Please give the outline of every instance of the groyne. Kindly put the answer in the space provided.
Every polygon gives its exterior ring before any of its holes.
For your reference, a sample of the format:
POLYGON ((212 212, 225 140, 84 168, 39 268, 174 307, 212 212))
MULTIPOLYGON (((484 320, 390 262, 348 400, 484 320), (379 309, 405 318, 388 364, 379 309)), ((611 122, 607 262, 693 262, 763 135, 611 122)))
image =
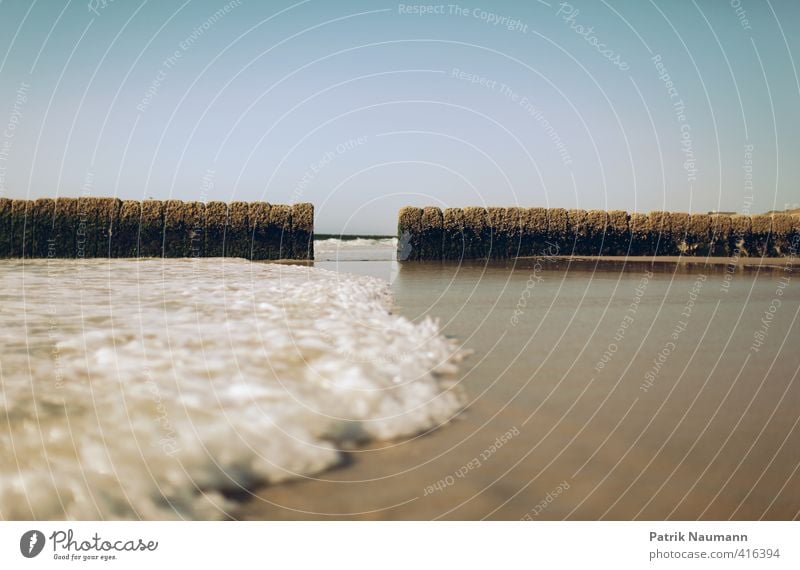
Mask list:
POLYGON ((279 205, 260 202, 200 202, 173 200, 146 200, 142 201, 83 197, 27 200, 0 198, 0 258, 39 258, 226 257, 240 257, 254 260, 313 259, 313 224, 314 212, 312 204, 279 205))
POLYGON ((645 214, 615 210, 611 211, 549 208, 493 207, 440 208, 434 207, 405 207, 400 210, 398 217, 398 260, 403 261, 428 260, 494 259, 536 256, 703 256, 726 257, 781 257, 798 254, 800 243, 800 217, 786 214, 758 215, 691 214, 656 211, 645 214))

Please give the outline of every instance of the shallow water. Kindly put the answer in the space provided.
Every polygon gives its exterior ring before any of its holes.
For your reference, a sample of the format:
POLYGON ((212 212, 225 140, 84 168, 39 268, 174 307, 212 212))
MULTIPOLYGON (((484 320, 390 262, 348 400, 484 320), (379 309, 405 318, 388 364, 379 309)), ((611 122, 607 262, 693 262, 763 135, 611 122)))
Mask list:
POLYGON ((348 458, 341 452, 362 443, 413 435, 447 422, 462 406, 461 392, 447 383, 460 357, 454 344, 440 336, 431 319, 413 323, 391 312, 393 302, 387 284, 373 278, 346 276, 316 268, 216 259, 179 260, 62 260, 2 261, 0 269, 0 519, 117 518, 222 518, 256 486, 304 477, 339 465, 348 458))
POLYGON ((728 273, 723 266, 643 265, 530 259, 511 264, 396 263, 391 241, 371 244, 317 243, 314 268, 231 260, 61 261, 2 262, 0 312, 0 401, 8 428, 0 430, 0 514, 4 518, 71 518, 466 519, 794 519, 800 512, 799 275, 778 267, 728 273), (460 347, 473 353, 455 369, 460 347))
MULTIPOLYGON (((445 332, 474 352, 462 366, 460 378, 471 402, 459 421, 422 438, 359 449, 351 465, 302 482, 264 489, 236 515, 244 518, 475 519, 796 519, 800 514, 800 347, 798 275, 778 268, 727 272, 725 267, 664 264, 650 274, 648 264, 576 263, 545 259, 506 264, 402 263, 392 284, 400 313, 413 320, 436 316, 445 332)), ((362 274, 386 273, 394 266, 389 252, 382 262, 326 261, 316 265, 362 274)))

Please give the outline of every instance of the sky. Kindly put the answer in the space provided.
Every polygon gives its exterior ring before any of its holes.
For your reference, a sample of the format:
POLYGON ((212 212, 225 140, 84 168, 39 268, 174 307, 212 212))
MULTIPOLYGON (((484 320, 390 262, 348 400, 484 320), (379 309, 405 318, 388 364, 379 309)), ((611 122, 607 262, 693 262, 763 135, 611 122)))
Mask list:
POLYGON ((789 0, 590 0, 421 4, 378 1, 130 0, 0 0, 0 197, 115 196, 125 199, 238 200, 278 203, 313 202, 316 232, 388 234, 395 232, 397 210, 404 205, 561 207, 702 212, 714 210, 754 213, 797 206, 800 201, 800 83, 795 61, 800 61, 800 2, 789 0))

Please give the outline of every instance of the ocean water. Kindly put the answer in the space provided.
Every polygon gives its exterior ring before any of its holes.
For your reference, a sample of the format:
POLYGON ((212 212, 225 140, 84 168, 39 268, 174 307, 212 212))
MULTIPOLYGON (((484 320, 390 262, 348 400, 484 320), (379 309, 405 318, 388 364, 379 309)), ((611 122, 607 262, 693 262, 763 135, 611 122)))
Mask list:
POLYGON ((315 250, 315 260, 324 262, 331 261, 383 261, 395 259, 395 254, 397 243, 397 238, 378 238, 374 239, 360 238, 350 239, 328 238, 330 239, 315 240, 314 246, 315 250))
POLYGON ((315 257, 314 266, 323 268, 342 273, 365 275, 375 277, 393 285, 400 275, 401 267, 396 258, 397 238, 366 239, 362 238, 352 239, 345 239, 329 238, 331 239, 315 240, 315 257))
MULTIPOLYGON (((266 519, 429 520, 433 519, 572 520, 792 520, 800 518, 800 289, 796 259, 776 259, 759 268, 757 258, 733 271, 726 260, 567 260, 543 258, 491 263, 402 263, 392 285, 398 312, 416 323, 432 316, 440 320, 442 332, 456 339, 473 354, 459 365, 459 377, 469 401, 455 422, 426 436, 394 445, 368 444, 351 464, 293 484, 264 487, 236 513, 237 518, 266 519)), ((390 248, 371 254, 385 261, 318 261, 315 266, 368 275, 388 274, 393 264, 390 248)))
POLYGON ((773 267, 729 269, 720 259, 706 263, 533 259, 494 263, 396 263, 394 240, 318 240, 313 267, 230 260, 48 261, 0 263, 0 442, 0 518, 387 519, 678 519, 795 519, 800 517, 800 382, 800 288, 786 260, 772 260, 773 267))
POLYGON ((256 487, 314 475, 342 463, 346 450, 361 444, 412 436, 448 422, 461 408, 465 399, 454 379, 461 355, 455 342, 443 337, 433 319, 409 320, 395 313, 388 282, 368 276, 352 276, 311 267, 217 259, 151 260, 44 260, 0 262, 0 519, 106 519, 223 518, 256 487))

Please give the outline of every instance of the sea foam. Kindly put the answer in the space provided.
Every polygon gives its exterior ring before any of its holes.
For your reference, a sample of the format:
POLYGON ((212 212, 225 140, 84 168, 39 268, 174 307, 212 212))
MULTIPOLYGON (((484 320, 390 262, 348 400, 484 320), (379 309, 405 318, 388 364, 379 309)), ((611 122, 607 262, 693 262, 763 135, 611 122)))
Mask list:
POLYGON ((363 441, 411 436, 449 421, 464 403, 453 376, 461 353, 454 342, 443 337, 432 320, 415 323, 393 313, 389 284, 375 278, 344 275, 316 268, 220 259, 48 261, 44 260, 0 263, 0 463, 0 519, 111 519, 218 518, 226 516, 240 498, 258 486, 312 475, 334 466, 342 459, 341 449, 363 441))

